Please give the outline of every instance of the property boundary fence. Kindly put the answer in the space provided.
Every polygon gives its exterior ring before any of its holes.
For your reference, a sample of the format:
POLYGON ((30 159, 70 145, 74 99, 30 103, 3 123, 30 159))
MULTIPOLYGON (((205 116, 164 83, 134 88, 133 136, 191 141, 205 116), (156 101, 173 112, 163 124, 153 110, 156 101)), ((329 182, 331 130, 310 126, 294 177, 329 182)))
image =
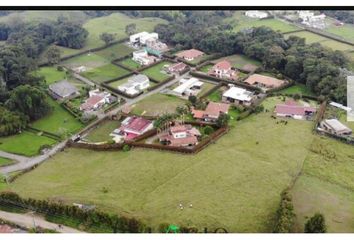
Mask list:
POLYGON ((30 126, 25 127, 29 130, 39 133, 39 132, 43 133, 44 136, 51 138, 57 141, 58 141, 62 140, 61 136, 54 134, 50 132, 44 131, 46 130, 42 130, 35 128, 34 128, 30 126))

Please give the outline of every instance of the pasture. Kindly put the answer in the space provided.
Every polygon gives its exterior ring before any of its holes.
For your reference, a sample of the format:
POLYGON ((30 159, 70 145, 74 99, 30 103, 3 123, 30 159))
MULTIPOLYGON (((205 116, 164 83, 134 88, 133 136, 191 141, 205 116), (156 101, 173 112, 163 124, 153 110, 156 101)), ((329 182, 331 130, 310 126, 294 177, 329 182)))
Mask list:
POLYGON ((160 82, 164 81, 170 77, 163 69, 164 65, 167 65, 171 63, 167 61, 163 61, 159 63, 142 71, 141 73, 147 75, 148 77, 160 82))
POLYGON ((80 74, 83 76, 97 83, 101 83, 111 79, 118 78, 124 75, 130 73, 127 70, 115 65, 111 64, 107 64, 100 67, 89 70, 82 73, 80 74))
POLYGON ((41 199, 60 199, 69 204, 76 202, 95 204, 98 209, 111 212, 124 213, 142 219, 156 231, 159 224, 166 223, 188 226, 194 226, 198 229, 224 227, 230 232, 271 232, 275 213, 279 203, 281 192, 297 174, 308 151, 307 146, 312 142, 311 123, 303 121, 289 121, 288 125, 278 124, 270 117, 270 113, 259 113, 239 122, 224 136, 196 155, 189 155, 142 149, 134 149, 129 152, 98 152, 76 149, 68 149, 42 164, 37 169, 22 176, 10 185, 10 189, 25 197, 41 199), (186 207, 182 210, 177 206, 181 203, 186 207), (188 206, 192 203, 193 207, 188 206))
POLYGON ((126 56, 132 53, 135 50, 123 43, 119 43, 121 44, 116 44, 114 45, 99 51, 98 51, 94 53, 110 61, 126 56))
POLYGON ((50 138, 49 138, 32 133, 31 132, 23 131, 22 133, 6 137, 0 137, 0 150, 12 153, 31 157, 39 154, 40 147, 44 145, 52 145, 56 143, 56 141, 50 138))

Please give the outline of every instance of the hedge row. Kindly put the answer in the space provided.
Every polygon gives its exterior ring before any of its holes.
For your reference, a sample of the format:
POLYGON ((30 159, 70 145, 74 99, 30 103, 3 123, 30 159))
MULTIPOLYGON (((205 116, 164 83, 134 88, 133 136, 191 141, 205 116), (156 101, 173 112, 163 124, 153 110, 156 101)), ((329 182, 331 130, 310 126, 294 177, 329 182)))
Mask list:
POLYGON ((30 127, 32 126, 27 126, 27 129, 32 130, 38 133, 38 132, 42 132, 44 136, 51 138, 57 141, 60 141, 62 139, 61 136, 54 134, 53 133, 42 130, 36 128, 30 127))
POLYGON ((295 220, 294 205, 293 207, 292 200, 290 194, 288 190, 285 190, 281 195, 281 199, 279 207, 276 213, 276 223, 273 230, 274 233, 290 233, 292 230, 295 220))

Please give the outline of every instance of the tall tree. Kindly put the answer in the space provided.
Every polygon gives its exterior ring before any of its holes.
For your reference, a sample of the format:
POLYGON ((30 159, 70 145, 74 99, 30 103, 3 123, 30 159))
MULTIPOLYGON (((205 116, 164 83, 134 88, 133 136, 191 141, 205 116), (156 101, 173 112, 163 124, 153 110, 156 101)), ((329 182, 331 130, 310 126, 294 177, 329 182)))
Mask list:
POLYGON ((325 233, 327 232, 327 228, 325 222, 325 218, 322 214, 318 213, 315 214, 315 215, 308 220, 305 224, 305 233, 325 233))
POLYGON ((115 34, 105 32, 105 33, 100 34, 100 36, 99 36, 101 40, 105 42, 105 45, 107 45, 114 41, 115 39, 115 34))
POLYGON ((136 25, 135 23, 131 23, 131 24, 126 25, 125 29, 125 33, 128 35, 132 35, 132 34, 136 33, 137 29, 136 30, 136 25))
POLYGON ((60 62, 61 52, 59 48, 55 46, 51 46, 46 53, 46 57, 48 61, 49 64, 52 65, 58 64, 60 62))
POLYGON ((1 106, 0 107, 0 136, 6 136, 11 135, 17 133, 22 129, 25 128, 27 123, 26 118, 13 112, 12 112, 1 106))

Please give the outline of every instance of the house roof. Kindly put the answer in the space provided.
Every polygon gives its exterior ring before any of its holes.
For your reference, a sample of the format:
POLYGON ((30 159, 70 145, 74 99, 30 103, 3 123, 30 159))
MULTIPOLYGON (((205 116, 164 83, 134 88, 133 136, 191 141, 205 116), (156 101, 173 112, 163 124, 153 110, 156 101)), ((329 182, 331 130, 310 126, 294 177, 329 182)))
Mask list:
POLYGON ((275 110, 276 113, 281 114, 298 115, 304 116, 306 112, 316 112, 316 108, 297 105, 296 105, 278 104, 277 103, 275 110))
POLYGON ((183 58, 195 58, 200 56, 204 54, 205 53, 196 49, 189 49, 191 50, 186 50, 176 54, 178 57, 183 58))
POLYGON ((61 80, 63 81, 56 82, 50 85, 49 84, 49 89, 57 95, 61 97, 64 97, 69 96, 77 92, 78 90, 78 89, 66 80, 61 80))
POLYGON ((192 111, 193 117, 198 119, 203 118, 204 114, 204 111, 202 110, 198 110, 192 109, 192 111))
POLYGON ((14 231, 14 229, 8 225, 6 224, 4 225, 0 225, 0 233, 13 233, 14 231))
MULTIPOLYGON (((173 91, 178 93, 181 94, 187 90, 188 89, 192 87, 197 85, 200 86, 199 81, 200 83, 199 79, 193 77, 185 81, 180 85, 173 89, 173 91)), ((181 79, 180 81, 181 83, 183 79, 181 79)))
POLYGON ((219 112, 226 113, 227 113, 230 106, 229 104, 223 103, 209 102, 209 103, 205 110, 205 114, 212 115, 218 115, 221 113, 219 112))
POLYGON ((193 144, 193 145, 199 142, 198 141, 198 140, 196 136, 190 135, 192 136, 190 136, 183 138, 170 138, 166 140, 169 140, 171 144, 169 145, 172 146, 177 146, 193 144))
POLYGON ((100 102, 100 101, 104 99, 104 97, 100 95, 93 95, 93 96, 88 98, 87 100, 86 98, 85 104, 84 102, 81 106, 81 109, 86 110, 88 110, 94 107, 94 105, 95 105, 100 102))
POLYGON ((351 132, 352 130, 350 128, 343 124, 339 121, 336 119, 325 119, 324 122, 334 130, 337 132, 351 132))
POLYGON ((226 91, 223 95, 225 97, 231 98, 234 99, 241 101, 251 101, 253 93, 242 88, 236 87, 232 87, 226 91))
POLYGON ((253 74, 244 81, 246 83, 251 84, 249 85, 254 85, 259 83, 264 85, 269 88, 274 87, 280 87, 284 82, 284 81, 274 78, 275 77, 266 76, 258 74, 253 74))
POLYGON ((141 117, 130 117, 130 118, 126 125, 122 126, 121 125, 121 130, 129 129, 130 130, 138 132, 141 132, 149 126, 152 122, 152 121, 146 119, 141 117))
POLYGON ((169 67, 170 71, 180 71, 187 67, 187 65, 185 63, 181 62, 174 64, 169 67))
POLYGON ((213 68, 214 69, 228 70, 231 69, 232 66, 230 62, 226 60, 223 60, 219 62, 214 65, 213 68))
POLYGON ((139 75, 135 75, 131 77, 130 77, 128 81, 131 82, 135 82, 139 83, 144 82, 150 79, 145 75, 141 74, 137 74, 139 75))

